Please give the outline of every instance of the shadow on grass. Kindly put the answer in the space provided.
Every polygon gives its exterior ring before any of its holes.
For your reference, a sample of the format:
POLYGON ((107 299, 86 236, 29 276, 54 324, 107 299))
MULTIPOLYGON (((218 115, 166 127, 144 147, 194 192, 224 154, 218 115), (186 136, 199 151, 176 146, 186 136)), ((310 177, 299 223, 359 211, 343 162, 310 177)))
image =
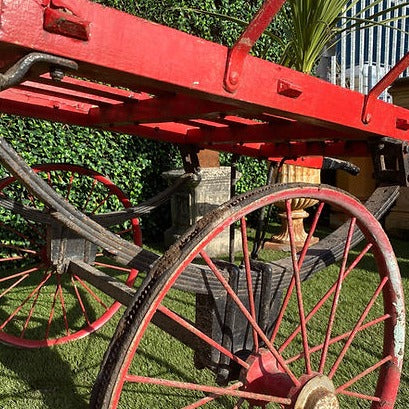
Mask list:
MULTIPOLYGON (((59 351, 53 348, 44 348, 37 350, 18 349, 14 347, 2 346, 0 361, 2 368, 1 381, 2 387, 0 391, 0 407, 27 407, 27 403, 39 401, 36 407, 49 408, 84 409, 88 407, 88 399, 85 394, 79 393, 73 379, 72 368, 60 355, 59 351), (10 380, 14 383, 9 386, 10 380), (16 388, 17 384, 22 388, 16 388)), ((32 407, 29 403, 28 407, 32 407)))
MULTIPOLYGON (((72 409, 88 409, 89 396, 92 386, 97 374, 103 355, 112 336, 114 323, 108 330, 104 329, 83 339, 72 341, 64 345, 34 349, 20 348, 0 343, 0 408, 16 408, 72 409)), ((5 318, 5 311, 0 311, 0 318, 2 323, 5 318)), ((10 328, 11 332, 18 333, 18 328, 10 328)))

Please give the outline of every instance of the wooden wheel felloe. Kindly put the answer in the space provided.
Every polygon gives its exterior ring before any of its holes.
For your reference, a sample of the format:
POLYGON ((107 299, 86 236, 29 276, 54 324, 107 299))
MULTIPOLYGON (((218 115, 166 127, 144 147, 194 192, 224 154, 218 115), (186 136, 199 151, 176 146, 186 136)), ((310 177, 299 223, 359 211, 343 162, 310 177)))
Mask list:
MULTIPOLYGON (((91 408, 143 408, 147 407, 190 408, 206 407, 247 408, 258 407, 298 409, 368 408, 375 409, 394 407, 402 365, 405 323, 403 297, 398 267, 390 244, 379 223, 357 200, 342 191, 325 186, 295 184, 269 186, 235 198, 201 220, 176 243, 156 264, 122 319, 104 359, 91 399, 91 408), (254 263, 249 256, 248 216, 259 208, 280 201, 285 201, 291 241, 292 268, 281 275, 275 290, 282 289, 283 297, 272 323, 261 323, 257 289, 261 285, 255 278, 254 263), (177 279, 191 262, 204 265, 209 279, 214 276, 223 288, 227 303, 233 304, 238 312, 235 318, 247 321, 246 342, 240 345, 227 344, 222 340, 229 335, 227 330, 220 339, 210 330, 212 317, 208 317, 206 326, 198 318, 194 295, 173 289, 177 279), (341 261, 321 271, 309 279, 303 264, 318 249, 310 245, 312 235, 319 235, 323 241, 332 230, 324 221, 323 209, 335 205, 349 225, 343 238, 343 255, 341 261), (210 259, 206 251, 207 244, 234 222, 241 226, 242 250, 238 268, 247 283, 245 293, 237 291, 219 261, 210 259), (308 236, 301 251, 296 252, 291 221, 291 199, 302 197, 318 201, 312 215, 308 236), (173 319, 175 327, 190 334, 190 341, 183 337, 183 343, 153 325, 152 320, 157 322, 158 314, 173 319), (356 250, 351 249, 352 236, 359 230, 364 234, 364 240, 356 250), (219 373, 220 366, 231 369, 227 382, 222 382, 214 373, 219 373), (215 362, 200 358, 214 356, 215 352, 224 358, 215 362)), ((257 262, 273 265, 272 254, 265 252, 257 262)))
MULTIPOLYGON (((137 274, 137 270, 124 268, 114 264, 102 255, 98 247, 75 234, 48 215, 52 210, 33 197, 13 176, 0 181, 0 193, 2 198, 10 199, 25 206, 28 210, 27 218, 2 208, 2 221, 0 225, 3 240, 0 249, 0 341, 13 345, 31 348, 48 346, 68 342, 85 336, 99 328, 118 310, 121 305, 76 276, 67 272, 67 261, 71 258, 79 258, 132 285, 137 274), (34 221, 30 216, 30 210, 38 213, 34 221)), ((130 202, 121 190, 103 175, 80 166, 65 164, 52 164, 34 167, 34 171, 39 175, 66 200, 91 217, 110 211, 130 207, 130 202)), ((126 236, 137 244, 141 244, 141 236, 138 220, 134 218, 122 225, 110 226, 111 230, 122 236, 126 236)))

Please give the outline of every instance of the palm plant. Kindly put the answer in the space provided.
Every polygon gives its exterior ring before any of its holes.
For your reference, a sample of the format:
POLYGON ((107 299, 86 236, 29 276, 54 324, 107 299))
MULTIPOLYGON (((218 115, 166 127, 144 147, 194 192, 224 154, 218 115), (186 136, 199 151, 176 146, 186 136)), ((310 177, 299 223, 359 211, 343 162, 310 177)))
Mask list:
MULTIPOLYGON (((278 63, 306 73, 311 73, 322 54, 324 49, 333 46, 338 40, 342 32, 351 32, 355 30, 361 30, 375 25, 388 26, 393 22, 406 17, 399 16, 391 17, 394 11, 408 6, 408 2, 397 2, 392 6, 383 8, 384 0, 373 0, 363 7, 357 7, 363 0, 287 0, 277 19, 280 23, 280 35, 276 31, 273 25, 271 30, 266 30, 264 34, 268 37, 270 41, 261 54, 264 56, 268 54, 268 47, 273 44, 281 46, 281 58, 278 63)), ((213 11, 183 8, 184 11, 209 15, 213 17, 238 24, 244 27, 249 23, 232 16, 213 11)))
POLYGON ((282 8, 285 21, 287 43, 283 53, 282 64, 307 73, 311 73, 325 48, 334 45, 338 40, 341 33, 364 29, 376 25, 385 26, 402 17, 390 17, 395 10, 409 6, 405 1, 375 12, 384 2, 383 0, 374 0, 368 5, 360 9, 356 7, 361 0, 287 0, 287 7, 282 8))

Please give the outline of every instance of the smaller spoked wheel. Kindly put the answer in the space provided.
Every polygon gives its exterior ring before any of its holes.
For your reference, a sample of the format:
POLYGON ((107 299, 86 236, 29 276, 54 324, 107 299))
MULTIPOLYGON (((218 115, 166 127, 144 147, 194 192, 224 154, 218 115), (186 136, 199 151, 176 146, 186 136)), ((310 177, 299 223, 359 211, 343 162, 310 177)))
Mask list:
POLYGON ((390 244, 380 225, 361 203, 342 191, 323 185, 290 184, 269 186, 235 198, 203 218, 176 243, 156 264, 122 319, 104 359, 91 399, 91 408, 252 408, 323 409, 353 408, 392 409, 395 402, 401 373, 405 325, 403 298, 398 267, 390 244), (257 261, 251 260, 249 248, 253 235, 250 225, 254 211, 271 204, 279 204, 286 211, 291 245, 289 257, 262 250, 257 261), (208 256, 208 245, 234 223, 241 236, 241 249, 236 255, 236 267, 208 256), (317 202, 311 213, 307 237, 301 250, 297 252, 292 221, 292 200, 306 197, 317 202), (212 295, 199 294, 199 286, 188 291, 181 291, 181 283, 197 269, 212 295), (345 228, 332 228, 327 221, 326 208, 331 208, 343 217, 345 228), (331 252, 341 252, 340 261, 330 266, 324 244, 331 244, 331 252), (326 254, 328 267, 317 272, 312 264, 317 264, 321 253, 326 254), (362 243, 353 248, 357 236, 363 237, 362 243), (320 239, 318 244, 311 245, 314 236, 320 239), (261 276, 260 270, 268 272, 261 276))
MULTIPOLYGON (((9 177, 0 181, 0 197, 24 206, 26 213, 14 212, 6 208, 0 208, 0 232, 2 239, 0 246, 0 341, 8 344, 30 348, 43 347, 68 342, 85 336, 101 327, 120 308, 120 304, 74 274, 69 273, 67 266, 70 258, 78 258, 133 286, 138 271, 117 265, 104 256, 98 247, 78 236, 49 215, 52 211, 30 194, 26 188, 14 177, 9 177)), ((34 167, 33 170, 39 175, 64 198, 78 209, 91 217, 100 216, 107 212, 121 210, 131 206, 127 197, 113 182, 101 174, 83 167, 69 164, 49 164, 34 167)), ((117 234, 141 245, 141 235, 138 220, 134 218, 121 224, 106 227, 117 234)))

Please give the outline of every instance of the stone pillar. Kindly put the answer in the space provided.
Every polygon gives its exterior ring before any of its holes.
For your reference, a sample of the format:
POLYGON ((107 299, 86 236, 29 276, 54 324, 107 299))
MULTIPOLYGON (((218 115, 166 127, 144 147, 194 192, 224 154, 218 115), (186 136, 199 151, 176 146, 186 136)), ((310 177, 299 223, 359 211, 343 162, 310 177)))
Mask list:
MULTIPOLYGON (((409 228, 409 187, 400 187, 400 194, 395 206, 392 209, 390 213, 385 220, 385 228, 388 233, 406 239, 409 228)), ((394 104, 409 109, 409 77, 398 79, 390 88, 388 92, 392 95, 394 104)))
MULTIPOLYGON (((178 239, 186 230, 207 213, 230 199, 230 181, 231 167, 213 167, 211 168, 202 168, 200 173, 201 181, 194 187, 187 187, 186 190, 178 192, 171 198, 172 227, 164 232, 165 240, 165 245, 168 246, 178 239)), ((215 239, 211 241, 206 249, 210 256, 215 257, 224 254, 228 254, 229 248, 229 229, 226 229, 215 239)), ((184 170, 173 170, 163 173, 163 175, 170 185, 174 180, 183 174, 184 170)), ((240 234, 236 231, 236 243, 240 238, 240 234)))

